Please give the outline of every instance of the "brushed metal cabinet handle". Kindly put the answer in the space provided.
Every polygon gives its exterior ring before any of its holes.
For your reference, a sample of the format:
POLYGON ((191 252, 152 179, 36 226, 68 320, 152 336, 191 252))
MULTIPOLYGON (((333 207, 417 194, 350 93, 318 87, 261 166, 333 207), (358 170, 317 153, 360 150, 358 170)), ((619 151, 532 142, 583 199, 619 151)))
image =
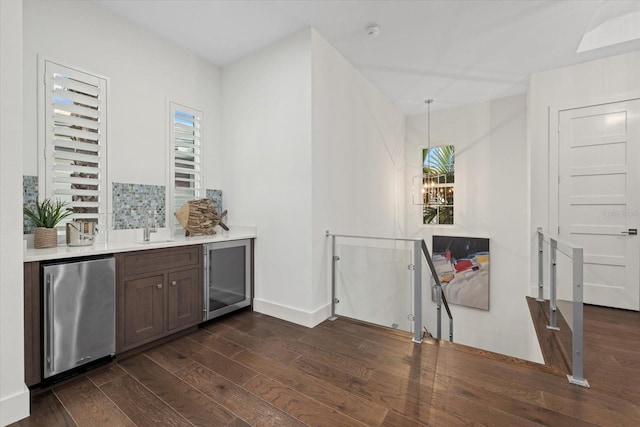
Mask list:
POLYGON ((176 282, 175 280, 171 282, 172 287, 173 286, 176 286, 177 284, 177 280, 176 282))
POLYGON ((162 287, 162 284, 160 283, 155 286, 159 289, 163 288, 162 287))
POLYGON ((47 314, 46 318, 47 324, 47 367, 50 373, 55 370, 55 363, 54 358, 55 356, 53 346, 54 339, 53 316, 54 305, 52 289, 53 274, 47 274, 46 281, 46 289, 45 291, 47 307, 47 314))

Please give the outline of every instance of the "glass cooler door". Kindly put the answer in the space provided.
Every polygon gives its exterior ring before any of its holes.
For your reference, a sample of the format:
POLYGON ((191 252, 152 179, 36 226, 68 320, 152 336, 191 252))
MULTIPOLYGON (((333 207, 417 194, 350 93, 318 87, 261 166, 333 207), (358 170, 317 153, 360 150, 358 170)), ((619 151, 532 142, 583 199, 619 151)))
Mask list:
POLYGON ((244 240, 240 241, 206 244, 207 250, 205 285, 205 296, 208 307, 206 315, 207 320, 250 304, 249 285, 250 278, 249 241, 244 240))

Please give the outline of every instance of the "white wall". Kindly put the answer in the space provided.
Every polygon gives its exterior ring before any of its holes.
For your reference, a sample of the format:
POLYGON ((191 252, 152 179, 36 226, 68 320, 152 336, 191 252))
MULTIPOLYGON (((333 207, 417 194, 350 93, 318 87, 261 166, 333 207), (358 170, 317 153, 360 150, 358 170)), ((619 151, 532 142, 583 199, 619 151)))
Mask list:
MULTIPOLYGON (((455 145, 455 161, 454 226, 425 226, 421 224, 422 206, 410 206, 407 217, 408 236, 424 238, 430 248, 433 234, 490 238, 491 263, 490 268, 490 311, 484 311, 455 305, 451 306, 454 319, 454 340, 459 343, 531 360, 542 361, 525 298, 527 294, 528 219, 527 202, 526 99, 524 94, 483 103, 463 106, 455 109, 436 111, 431 114, 431 146, 455 145)), ((422 149, 427 148, 427 115, 407 117, 407 189, 411 188, 411 177, 421 175, 422 149)), ((433 331, 435 318, 432 306, 425 314, 433 331)), ((443 327, 443 337, 448 333, 448 328, 443 327)))
POLYGON ((23 263, 22 238, 22 172, 21 163, 15 161, 16 157, 20 158, 22 154, 22 5, 21 0, 2 0, 0 4, 0 82, 0 237, 0 343, 0 425, 6 425, 29 415, 29 392, 24 383, 23 322, 23 263))
POLYGON ((329 315, 329 295, 327 242, 325 231, 395 236, 404 234, 404 116, 314 30, 307 29, 235 63, 223 69, 223 138, 225 142, 225 186, 228 190, 225 200, 233 223, 257 224, 260 236, 257 241, 255 307, 259 311, 312 327, 329 315))
POLYGON ((306 29, 228 66, 223 70, 222 81, 223 141, 225 207, 229 210, 230 224, 252 224, 258 227, 255 266, 255 309, 303 324, 308 324, 312 309, 311 234, 311 117, 311 31, 306 29))
POLYGON ((220 69, 190 52, 158 37, 91 1, 39 0, 25 0, 24 5, 24 134, 25 138, 24 163, 24 175, 37 175, 37 83, 38 55, 70 67, 109 78, 108 121, 109 181, 153 185, 166 185, 166 169, 167 100, 174 101, 204 111, 205 188, 219 188, 221 183, 220 128, 220 69))
MULTIPOLYGON (((313 30, 313 107, 312 188, 313 296, 313 307, 329 309, 329 276, 330 255, 328 251, 330 242, 325 236, 326 229, 336 233, 392 237, 404 237, 406 196, 404 188, 405 146, 404 142, 405 116, 330 45, 317 32, 313 30)), ((369 297, 371 286, 380 290, 383 284, 368 282, 369 297)), ((340 266, 349 269, 349 260, 344 259, 340 266)), ((346 298, 342 298, 342 305, 348 304, 346 298)), ((337 242, 349 242, 340 238, 337 242)))
MULTIPOLYGON (((558 110, 619 101, 629 99, 640 98, 640 52, 626 54, 534 74, 530 80, 528 94, 528 154, 530 174, 530 222, 528 231, 530 252, 529 275, 530 293, 534 295, 537 282, 536 227, 542 227, 545 232, 554 232, 550 225, 558 222, 556 218, 551 218, 552 207, 549 198, 549 161, 557 165, 557 152, 549 152, 549 145, 553 146, 552 135, 549 131, 549 114, 558 116, 558 110)), ((549 283, 547 278, 544 283, 549 283)))

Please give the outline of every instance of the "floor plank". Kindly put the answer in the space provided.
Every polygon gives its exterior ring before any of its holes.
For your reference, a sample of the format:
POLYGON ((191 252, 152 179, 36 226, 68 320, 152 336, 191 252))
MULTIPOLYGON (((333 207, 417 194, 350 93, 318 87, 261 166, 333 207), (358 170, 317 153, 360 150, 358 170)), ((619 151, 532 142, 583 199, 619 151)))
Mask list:
POLYGON ((111 363, 104 367, 95 370, 88 373, 88 376, 91 380, 96 386, 100 386, 120 377, 127 374, 115 363, 111 363))
POLYGON ((223 338, 241 347, 266 356, 283 363, 289 363, 298 358, 300 354, 277 345, 276 343, 257 337, 253 335, 249 335, 239 330, 222 325, 222 327, 214 332, 215 336, 223 338))
POLYGON ((420 426, 425 425, 417 421, 404 416, 400 414, 395 411, 389 411, 386 416, 381 425, 381 426, 386 427, 416 427, 420 426))
POLYGON ((193 360, 219 374, 229 380, 239 385, 243 385, 252 378, 257 375, 257 372, 241 364, 187 338, 183 338, 169 343, 173 348, 189 357, 193 360))
POLYGON ((211 398, 250 424, 256 426, 299 426, 303 424, 254 395, 242 387, 238 386, 212 371, 196 363, 176 373, 179 377, 211 398))
POLYGON ((87 378, 82 378, 55 389, 55 394, 77 424, 81 426, 101 425, 118 426, 134 426, 135 424, 101 391, 87 378))
POLYGON ((342 426, 349 427, 357 425, 364 425, 323 405, 301 393, 291 389, 272 379, 261 375, 258 375, 249 382, 246 386, 248 390, 305 423, 314 426, 342 426))
POLYGON ((209 332, 208 328, 200 330, 197 332, 188 336, 188 338, 210 349, 230 358, 241 351, 242 351, 242 347, 216 335, 209 332))
POLYGON ((102 386, 101 389, 137 426, 147 426, 152 427, 160 425, 167 426, 184 427, 191 426, 190 422, 180 415, 174 410, 140 383, 127 374, 102 386))
POLYGON ((379 425, 386 415, 387 409, 351 394, 345 390, 322 381, 317 380, 292 366, 282 364, 248 351, 243 351, 234 357, 234 359, 271 378, 332 408, 340 411, 368 425, 379 425))
POLYGON ((161 367, 144 355, 138 355, 121 362, 123 369, 157 396, 169 405, 185 418, 195 425, 205 426, 216 425, 229 425, 236 416, 201 393, 161 367))
POLYGON ((264 337, 279 346, 283 347, 313 360, 330 365, 335 369, 365 379, 370 378, 372 372, 374 368, 371 364, 363 363, 362 361, 335 353, 326 350, 306 343, 299 340, 302 335, 294 334, 289 335, 281 333, 283 329, 281 328, 274 331, 273 325, 269 324, 254 329, 250 334, 264 337))
POLYGON ((154 348, 145 352, 145 355, 171 373, 190 365, 194 362, 190 359, 170 346, 165 344, 154 348))
POLYGON ((391 408, 397 410, 401 407, 406 409, 412 402, 430 402, 430 393, 433 386, 433 381, 423 381, 418 377, 411 379, 378 370, 373 372, 371 378, 364 380, 333 370, 329 366, 310 359, 302 358, 291 365, 308 375, 326 382, 348 390, 355 394, 391 408))

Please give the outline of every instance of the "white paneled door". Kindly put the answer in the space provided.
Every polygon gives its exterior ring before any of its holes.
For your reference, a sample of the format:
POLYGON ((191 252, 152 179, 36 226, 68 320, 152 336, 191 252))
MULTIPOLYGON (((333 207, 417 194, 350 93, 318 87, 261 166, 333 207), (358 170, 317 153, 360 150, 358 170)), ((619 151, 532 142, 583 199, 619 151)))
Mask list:
POLYGON ((636 310, 640 310, 640 235, 635 234, 640 227, 640 133, 638 115, 640 111, 640 99, 609 104, 561 111, 559 115, 559 239, 584 247, 584 303, 636 310))

